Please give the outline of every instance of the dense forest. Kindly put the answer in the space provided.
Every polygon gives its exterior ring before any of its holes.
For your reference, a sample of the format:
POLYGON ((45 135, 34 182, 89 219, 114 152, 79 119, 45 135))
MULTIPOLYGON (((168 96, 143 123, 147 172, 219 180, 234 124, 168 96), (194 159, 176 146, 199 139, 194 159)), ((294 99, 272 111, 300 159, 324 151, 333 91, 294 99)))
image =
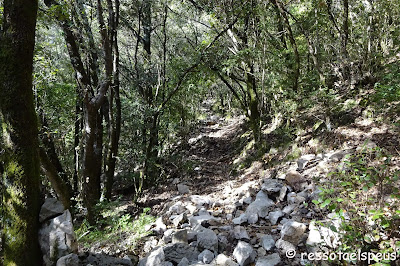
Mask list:
POLYGON ((128 265, 154 266, 161 265, 400 265, 400 130, 400 0, 159 0, 43 0, 0 0, 0 195, 0 264, 21 266, 128 265))

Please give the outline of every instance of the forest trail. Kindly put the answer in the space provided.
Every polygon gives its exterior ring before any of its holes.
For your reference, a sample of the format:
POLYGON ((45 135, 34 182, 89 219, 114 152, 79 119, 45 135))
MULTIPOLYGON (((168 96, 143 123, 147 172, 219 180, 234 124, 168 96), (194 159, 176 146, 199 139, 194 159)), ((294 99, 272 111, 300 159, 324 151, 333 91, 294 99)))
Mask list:
POLYGON ((189 200, 191 195, 199 195, 214 199, 222 198, 222 195, 227 187, 238 187, 243 180, 237 180, 233 177, 232 166, 233 162, 240 151, 238 144, 239 136, 245 132, 242 128, 244 121, 244 117, 224 118, 209 114, 207 118, 200 122, 195 131, 191 133, 186 145, 185 143, 177 152, 182 158, 181 165, 174 172, 173 178, 168 179, 157 188, 145 192, 144 196, 139 202, 141 207, 152 207, 152 213, 157 214, 163 210, 165 211, 168 200, 176 199, 189 200))
POLYGON ((335 148, 324 147, 321 152, 311 152, 291 160, 284 160, 274 166, 263 160, 256 161, 238 171, 238 165, 244 162, 246 146, 250 143, 243 128, 244 119, 240 118, 225 119, 209 116, 207 120, 203 121, 189 139, 186 148, 181 150, 184 165, 191 166, 181 168, 180 174, 161 185, 158 190, 148 191, 141 202, 142 207, 151 207, 151 213, 159 218, 151 227, 152 234, 142 239, 136 250, 141 258, 139 265, 159 265, 160 261, 170 265, 246 265, 251 262, 261 265, 304 265, 309 262, 299 256, 287 257, 288 252, 313 252, 314 248, 324 246, 334 248, 338 246, 340 221, 333 213, 323 212, 313 203, 318 197, 325 182, 331 182, 329 173, 340 171, 346 167, 345 161, 347 155, 353 156, 376 146, 375 141, 379 142, 377 135, 385 126, 370 124, 365 129, 366 120, 360 118, 353 124, 348 127, 339 127, 329 134, 337 140, 343 139, 343 146, 335 148), (353 137, 345 138, 346 133, 363 131, 360 139, 353 137), (321 226, 312 220, 320 221, 328 226, 321 226), (160 260, 154 264, 154 258, 160 260))

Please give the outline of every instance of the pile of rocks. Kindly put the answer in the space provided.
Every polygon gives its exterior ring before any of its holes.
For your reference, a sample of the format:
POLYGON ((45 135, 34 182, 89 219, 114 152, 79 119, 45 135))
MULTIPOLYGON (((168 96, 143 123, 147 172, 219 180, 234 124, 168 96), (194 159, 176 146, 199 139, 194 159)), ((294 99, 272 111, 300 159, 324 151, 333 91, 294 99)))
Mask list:
POLYGON ((139 266, 179 265, 177 266, 204 265, 229 266, 254 264, 258 266, 291 265, 304 265, 308 262, 300 257, 300 252, 314 252, 316 247, 334 248, 339 243, 338 234, 327 228, 316 225, 312 220, 316 218, 316 214, 312 204, 306 204, 317 198, 320 191, 312 182, 312 177, 318 176, 322 178, 331 170, 338 166, 348 151, 340 151, 322 155, 304 155, 294 163, 288 163, 284 173, 281 169, 266 177, 246 182, 234 189, 227 183, 223 192, 205 196, 195 195, 190 195, 190 187, 185 184, 178 184, 177 188, 180 195, 172 199, 168 206, 167 211, 157 220, 152 229, 154 233, 147 241, 144 246, 144 251, 148 255, 140 260, 139 266))

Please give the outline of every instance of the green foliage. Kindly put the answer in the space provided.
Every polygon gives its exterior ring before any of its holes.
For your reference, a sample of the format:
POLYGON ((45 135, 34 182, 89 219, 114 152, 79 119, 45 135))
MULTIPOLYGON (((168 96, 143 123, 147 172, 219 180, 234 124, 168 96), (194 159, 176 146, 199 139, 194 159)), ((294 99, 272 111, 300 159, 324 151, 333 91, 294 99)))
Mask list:
POLYGON ((119 200, 114 202, 103 202, 98 204, 96 208, 98 212, 100 212, 102 219, 98 221, 98 226, 91 226, 85 219, 79 227, 80 228, 75 229, 79 244, 83 245, 83 247, 88 248, 95 243, 110 243, 117 246, 125 240, 129 240, 130 245, 129 249, 133 249, 137 240, 149 234, 145 227, 155 222, 156 218, 148 214, 150 208, 143 209, 143 213, 139 216, 137 220, 133 219, 130 214, 125 214, 121 215, 120 210, 120 204, 119 200))
MULTIPOLYGON (((345 252, 357 252, 359 249, 366 252, 383 253, 390 253, 396 251, 400 241, 395 245, 398 234, 398 228, 400 221, 399 201, 400 197, 398 186, 399 176, 397 172, 390 171, 390 167, 393 163, 390 156, 386 154, 381 148, 376 148, 367 152, 363 151, 346 159, 342 167, 341 171, 331 173, 330 179, 324 184, 319 199, 312 202, 323 211, 335 212, 341 223, 339 228, 330 225, 331 230, 339 233, 341 238, 340 242, 339 250, 345 252)), ((388 264, 389 261, 382 261, 388 264)))
POLYGON ((379 82, 374 85, 375 93, 371 96, 371 100, 379 105, 385 105, 385 103, 392 102, 400 100, 400 75, 397 70, 399 66, 397 64, 393 64, 386 69, 387 73, 383 74, 382 78, 379 82))

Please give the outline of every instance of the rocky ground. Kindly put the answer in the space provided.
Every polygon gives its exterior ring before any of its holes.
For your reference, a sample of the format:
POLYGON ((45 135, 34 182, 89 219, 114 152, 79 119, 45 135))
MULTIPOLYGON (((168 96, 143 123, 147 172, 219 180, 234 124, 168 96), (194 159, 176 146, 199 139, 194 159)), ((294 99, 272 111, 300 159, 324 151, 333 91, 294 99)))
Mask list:
MULTIPOLYGON (((310 260, 302 255, 317 252, 327 252, 337 247, 340 241, 337 231, 341 222, 334 214, 316 207, 312 200, 317 199, 323 185, 330 177, 330 173, 346 167, 344 161, 347 155, 351 155, 379 146, 394 154, 399 143, 397 128, 359 118, 349 125, 339 127, 316 138, 311 131, 306 131, 288 146, 275 148, 274 144, 281 141, 273 134, 275 122, 263 131, 271 146, 268 151, 257 159, 251 137, 244 129, 244 118, 223 119, 215 116, 208 116, 176 152, 183 160, 171 166, 169 174, 170 178, 155 188, 145 191, 137 205, 133 205, 129 195, 120 201, 121 215, 130 214, 133 218, 143 207, 150 207, 152 215, 159 218, 145 229, 152 233, 138 242, 128 235, 119 235, 118 241, 98 242, 87 248, 75 244, 70 214, 52 200, 48 201, 49 206, 44 205, 43 227, 41 231, 42 249, 45 254, 53 254, 51 241, 71 244, 56 246, 63 257, 58 260, 57 266, 94 265, 138 265, 142 266, 199 265, 227 266, 242 265, 271 266, 294 265, 331 265, 324 261, 310 260), (131 246, 135 246, 136 253, 132 254, 131 246)), ((399 169, 400 156, 393 156, 393 167, 399 169)))
MULTIPOLYGON (((338 236, 332 229, 318 225, 314 220, 328 222, 334 226, 339 227, 339 220, 332 214, 322 213, 315 208, 311 201, 317 198, 320 191, 318 184, 326 179, 328 173, 344 167, 343 161, 346 155, 363 149, 375 147, 380 133, 388 133, 388 129, 361 120, 348 127, 339 128, 329 134, 336 139, 340 134, 341 142, 337 149, 301 155, 298 159, 270 166, 263 160, 255 162, 235 177, 232 172, 234 160, 240 161, 241 153, 236 150, 235 144, 242 133, 241 128, 242 120, 238 118, 229 120, 217 119, 204 123, 199 135, 191 138, 185 156, 194 163, 194 173, 176 178, 164 185, 159 194, 151 194, 152 199, 159 199, 159 204, 152 207, 157 210, 158 219, 151 229, 154 233, 143 241, 140 266, 173 265, 254 265, 259 266, 316 264, 301 257, 301 253, 336 247, 339 241, 338 236)), ((303 151, 318 151, 310 139, 303 151)), ((393 140, 385 140, 387 146, 393 140)), ((142 202, 146 206, 146 197, 142 202)))

